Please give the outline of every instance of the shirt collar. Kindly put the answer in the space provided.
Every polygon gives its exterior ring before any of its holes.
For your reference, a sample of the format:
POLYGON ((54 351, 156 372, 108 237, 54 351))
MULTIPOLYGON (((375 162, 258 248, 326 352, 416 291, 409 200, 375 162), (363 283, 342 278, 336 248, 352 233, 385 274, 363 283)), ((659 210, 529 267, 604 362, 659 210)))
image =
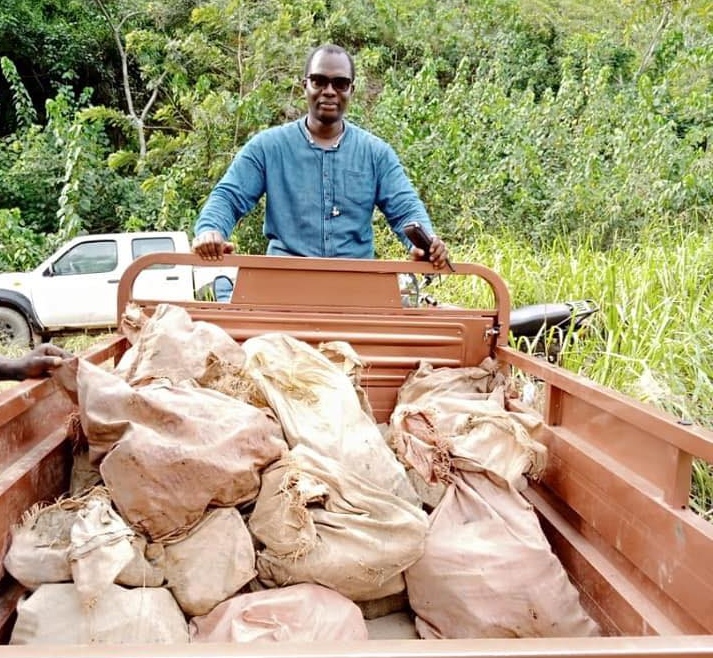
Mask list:
MULTIPOLYGON (((298 120, 298 124, 302 133, 307 141, 312 145, 317 145, 307 127, 307 114, 304 117, 298 120)), ((349 128, 349 122, 344 118, 342 119, 343 125, 343 130, 337 139, 336 144, 335 142, 330 148, 338 148, 343 141, 349 128)))

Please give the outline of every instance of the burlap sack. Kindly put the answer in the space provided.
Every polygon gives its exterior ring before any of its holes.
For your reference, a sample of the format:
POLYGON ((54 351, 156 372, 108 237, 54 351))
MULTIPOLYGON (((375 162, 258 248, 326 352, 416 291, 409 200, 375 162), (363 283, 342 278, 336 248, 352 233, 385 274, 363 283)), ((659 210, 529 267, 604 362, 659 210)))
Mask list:
POLYGON ((367 640, 368 636, 366 625, 359 609, 355 604, 337 592, 316 584, 298 584, 282 588, 266 590, 238 595, 220 604, 207 615, 191 619, 189 626, 191 642, 243 643, 292 641, 297 642, 367 640))
POLYGON ((68 555, 70 544, 70 531, 82 502, 73 500, 60 500, 53 504, 45 506, 37 505, 26 511, 19 523, 11 529, 11 542, 4 560, 4 567, 16 580, 29 589, 34 590, 43 583, 69 582, 72 578, 68 555))
POLYGON ((437 486, 448 482, 452 469, 467 468, 473 463, 496 473, 521 490, 527 483, 525 476, 537 478, 545 468, 547 447, 537 440, 543 421, 533 414, 506 411, 504 394, 510 385, 495 360, 487 359, 478 367, 433 369, 428 363, 421 363, 418 369, 409 375, 400 389, 386 433, 386 440, 407 468, 417 472, 427 485, 437 486))
POLYGON ((12 542, 4 562, 9 573, 28 589, 36 589, 40 584, 70 581, 74 579, 85 601, 89 601, 111 582, 130 557, 129 546, 133 533, 112 509, 106 488, 96 487, 75 498, 63 498, 50 505, 36 505, 26 512, 19 523, 11 529, 12 542))
POLYGON ((444 399, 434 396, 429 411, 415 404, 398 404, 391 417, 387 438, 398 457, 409 469, 413 469, 429 484, 448 483, 452 469, 467 468, 474 463, 498 475, 520 490, 527 486, 524 476, 538 479, 546 466, 547 447, 535 438, 542 426, 542 420, 534 415, 507 411, 490 400, 474 400, 469 402, 465 414, 465 405, 461 403, 460 423, 445 430, 441 418, 448 413, 450 399, 444 399))
POLYGON ((182 610, 189 616, 205 615, 219 603, 232 596, 255 576, 255 554, 252 539, 238 510, 234 508, 210 510, 188 536, 180 541, 165 546, 165 571, 167 579, 166 587, 172 592, 182 610))
POLYGON ((209 506, 234 506, 254 499, 258 491, 262 469, 280 457, 287 449, 277 424, 256 408, 216 392, 189 386, 164 386, 157 383, 134 389, 114 375, 83 362, 79 369, 81 415, 91 450, 98 457, 110 450, 101 463, 100 472, 120 513, 136 529, 154 541, 180 538, 201 518, 209 506))
POLYGON ((169 303, 158 304, 151 318, 142 315, 136 307, 128 308, 122 319, 122 326, 131 339, 132 347, 124 353, 114 372, 132 385, 139 385, 158 379, 166 379, 175 384, 192 379, 198 380, 204 376, 210 357, 240 367, 245 359, 243 350, 224 329, 215 324, 202 321, 193 321, 186 309, 169 303))
POLYGON ((477 366, 456 368, 446 367, 434 368, 432 364, 426 361, 420 362, 418 367, 408 375, 399 391, 396 404, 413 404, 428 409, 429 401, 434 396, 440 399, 460 400, 466 402, 476 400, 492 400, 504 406, 505 397, 509 397, 511 386, 507 373, 507 366, 488 356, 477 366))
POLYGON ((385 442, 375 422, 364 410, 352 383, 342 367, 336 365, 311 346, 288 335, 272 333, 253 337, 243 343, 247 358, 246 369, 254 380, 280 421, 289 447, 302 445, 349 466, 350 470, 368 480, 378 487, 416 504, 419 500, 406 476, 405 471, 385 442))
POLYGON ((86 606, 92 606, 112 584, 120 572, 132 559, 134 555, 131 540, 134 534, 119 515, 113 509, 107 492, 102 488, 94 490, 77 513, 77 517, 70 531, 70 547, 68 555, 73 578, 81 603, 86 606))
POLYGON ((510 387, 509 381, 498 362, 491 358, 486 358, 480 366, 455 368, 448 367, 434 368, 429 362, 421 362, 418 367, 407 376, 398 392, 394 412, 403 407, 424 412, 430 421, 436 426, 441 437, 449 437, 459 433, 458 429, 471 413, 474 404, 492 403, 493 407, 504 409, 506 394, 510 387))
POLYGON ((598 628, 580 606, 578 594, 547 542, 534 511, 522 495, 493 473, 457 471, 443 499, 432 515, 424 555, 405 572, 410 605, 417 615, 416 628, 422 638, 488 638, 589 636, 598 634, 598 628))
POLYGON ((91 608, 83 607, 74 584, 42 584, 29 598, 19 601, 17 607, 18 616, 10 639, 10 645, 29 644, 76 645, 99 644, 141 644, 154 643, 173 644, 189 642, 188 627, 183 614, 168 590, 164 588, 148 588, 126 589, 113 584, 91 608))
POLYGON ((278 462, 264 472, 262 486, 249 522, 249 528, 265 548, 258 553, 257 568, 260 580, 270 587, 305 582, 320 584, 335 590, 354 601, 377 599, 402 591, 404 586, 402 571, 421 556, 427 525, 427 515, 418 507, 379 488, 339 463, 304 446, 298 446, 284 459, 278 462))

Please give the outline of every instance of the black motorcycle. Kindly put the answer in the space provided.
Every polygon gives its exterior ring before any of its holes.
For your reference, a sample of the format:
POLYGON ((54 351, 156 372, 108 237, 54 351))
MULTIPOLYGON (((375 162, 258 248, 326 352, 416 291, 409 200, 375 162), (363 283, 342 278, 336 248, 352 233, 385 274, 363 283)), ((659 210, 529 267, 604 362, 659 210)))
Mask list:
POLYGON ((569 336, 578 334, 587 327, 591 318, 599 309, 592 299, 528 305, 512 309, 510 316, 510 332, 516 348, 545 358, 551 363, 559 363, 561 352, 569 336))

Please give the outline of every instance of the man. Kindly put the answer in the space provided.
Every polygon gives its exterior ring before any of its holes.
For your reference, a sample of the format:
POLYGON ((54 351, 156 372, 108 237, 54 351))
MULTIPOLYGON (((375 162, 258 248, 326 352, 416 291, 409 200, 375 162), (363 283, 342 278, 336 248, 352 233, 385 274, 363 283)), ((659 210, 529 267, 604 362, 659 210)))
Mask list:
POLYGON ((238 222, 266 194, 264 233, 269 241, 267 253, 274 255, 374 258, 372 218, 375 206, 381 210, 393 230, 415 259, 423 257, 424 251, 413 246, 402 231, 409 222, 418 221, 432 238, 428 258, 437 269, 445 268, 448 257, 446 246, 434 233, 428 214, 392 148, 381 139, 345 120, 344 116, 354 89, 354 65, 351 56, 341 47, 329 44, 318 47, 308 56, 302 82, 308 106, 307 116, 287 124, 262 131, 247 142, 234 159, 226 173, 210 194, 195 224, 193 251, 208 260, 218 260, 234 249, 228 239, 238 222))
POLYGON ((50 343, 44 343, 22 357, 16 358, 9 358, 0 356, 0 380, 16 380, 20 381, 25 379, 42 377, 50 374, 56 368, 62 364, 63 359, 71 357, 70 353, 50 343))

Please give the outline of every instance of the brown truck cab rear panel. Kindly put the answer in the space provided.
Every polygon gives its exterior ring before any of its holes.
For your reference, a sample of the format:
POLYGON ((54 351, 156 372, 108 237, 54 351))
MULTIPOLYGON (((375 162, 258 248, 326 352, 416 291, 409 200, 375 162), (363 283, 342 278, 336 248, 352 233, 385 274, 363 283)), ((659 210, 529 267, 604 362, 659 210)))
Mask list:
MULTIPOLYGON (((285 332, 314 345, 329 340, 347 340, 365 361, 362 382, 379 421, 387 421, 404 377, 422 360, 448 367, 476 365, 489 355, 544 383, 548 465, 541 482, 533 483, 525 494, 537 511, 550 544, 581 593, 581 600, 608 637, 579 639, 425 640, 372 640, 358 644, 249 646, 250 655, 439 656, 678 656, 713 655, 713 526, 687 508, 693 458, 713 462, 713 434, 698 427, 682 425, 670 416, 507 346, 510 297, 505 283, 493 270, 474 264, 455 264, 455 275, 482 278, 493 292, 491 309, 403 308, 397 275, 433 272, 429 263, 229 256, 216 266, 236 266, 237 278, 231 302, 181 302, 194 319, 217 323, 237 341, 265 332, 285 332)), ((0 550, 4 555, 10 527, 37 501, 52 500, 67 488, 71 457, 67 439, 72 403, 52 379, 22 383, 0 395, 0 550)), ((0 652, 10 656, 64 655, 153 656, 214 656, 235 654, 236 646, 188 645, 179 647, 91 647, 43 647, 4 647, 0 652)), ((207 264, 188 254, 151 254, 136 261, 125 273, 119 288, 119 309, 132 301, 150 315, 161 300, 133 299, 131 284, 142 269, 156 263, 183 265, 207 264)), ((0 626, 7 641, 20 588, 5 574, 0 591, 0 626)), ((117 361, 130 344, 121 335, 83 355, 96 363, 117 361)), ((513 411, 524 408, 519 400, 510 401, 513 411)))

